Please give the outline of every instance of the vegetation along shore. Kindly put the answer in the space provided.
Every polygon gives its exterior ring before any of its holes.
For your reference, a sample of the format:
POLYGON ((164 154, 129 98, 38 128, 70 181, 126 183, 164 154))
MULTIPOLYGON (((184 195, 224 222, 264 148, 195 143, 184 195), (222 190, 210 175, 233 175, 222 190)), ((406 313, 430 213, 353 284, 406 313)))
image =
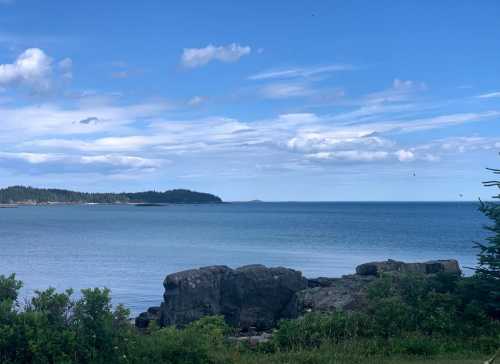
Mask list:
POLYGON ((9 363, 275 363, 479 363, 492 356, 500 342, 500 314, 498 282, 482 272, 470 277, 463 277, 457 262, 452 260, 417 263, 390 261, 363 264, 357 267, 355 274, 337 278, 305 279, 299 271, 285 268, 269 268, 259 265, 231 269, 221 265, 176 273, 166 276, 164 300, 160 307, 153 307, 135 319, 135 327, 131 324, 128 310, 120 304, 112 308, 109 290, 97 288, 82 290, 80 299, 73 299, 71 290, 57 293, 54 289, 36 292, 35 296, 23 305, 19 304, 18 293, 22 285, 14 276, 0 276, 0 363, 9 363))

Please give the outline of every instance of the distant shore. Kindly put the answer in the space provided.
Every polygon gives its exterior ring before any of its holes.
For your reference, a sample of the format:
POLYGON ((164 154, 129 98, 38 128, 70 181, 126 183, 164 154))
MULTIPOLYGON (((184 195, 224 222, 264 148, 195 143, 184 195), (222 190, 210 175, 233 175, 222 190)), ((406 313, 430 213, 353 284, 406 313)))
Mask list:
POLYGON ((208 193, 193 191, 185 189, 176 189, 164 191, 156 191, 108 193, 79 192, 70 190, 37 188, 26 186, 12 186, 0 190, 0 204, 9 205, 50 205, 73 204, 200 204, 221 203, 222 199, 215 195, 208 193))

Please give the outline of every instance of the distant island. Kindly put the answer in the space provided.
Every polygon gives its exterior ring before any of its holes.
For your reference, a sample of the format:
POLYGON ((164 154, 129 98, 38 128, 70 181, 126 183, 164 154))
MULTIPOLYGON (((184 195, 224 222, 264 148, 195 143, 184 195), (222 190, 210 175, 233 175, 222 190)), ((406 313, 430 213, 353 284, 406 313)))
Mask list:
POLYGON ((94 193, 78 192, 61 189, 45 189, 22 186, 12 186, 0 190, 0 204, 25 204, 29 205, 44 204, 73 204, 84 203, 107 204, 111 203, 150 204, 191 204, 222 203, 221 198, 212 194, 193 191, 185 189, 175 189, 162 192, 155 191, 151 191, 128 193, 94 193))

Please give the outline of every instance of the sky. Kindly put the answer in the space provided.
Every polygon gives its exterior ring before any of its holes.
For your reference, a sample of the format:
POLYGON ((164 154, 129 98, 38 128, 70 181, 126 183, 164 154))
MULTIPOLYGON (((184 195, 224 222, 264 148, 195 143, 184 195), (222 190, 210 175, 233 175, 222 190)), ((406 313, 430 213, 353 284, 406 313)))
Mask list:
POLYGON ((500 166, 500 2, 496 0, 468 1, 358 1, 153 1, 78 1, 0 0, 0 187, 15 185, 65 188, 84 191, 132 191, 183 188, 214 193, 229 201, 261 199, 271 201, 428 201, 488 199, 496 191, 482 187, 481 181, 493 178, 485 168, 500 166))

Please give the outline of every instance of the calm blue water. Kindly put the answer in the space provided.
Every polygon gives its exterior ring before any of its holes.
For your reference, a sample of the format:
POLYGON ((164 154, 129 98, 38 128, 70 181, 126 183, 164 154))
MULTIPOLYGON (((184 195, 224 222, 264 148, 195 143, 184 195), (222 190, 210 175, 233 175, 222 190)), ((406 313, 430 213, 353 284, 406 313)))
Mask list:
POLYGON ((105 286, 111 289, 114 303, 123 303, 135 313, 161 301, 163 292, 162 282, 166 274, 190 268, 215 264, 224 264, 234 267, 246 264, 259 263, 271 266, 281 265, 301 270, 307 276, 338 276, 353 272, 355 265, 369 261, 391 258, 409 261, 444 258, 457 258, 465 267, 474 265, 476 252, 472 247, 472 240, 481 240, 485 235, 482 226, 487 222, 474 203, 272 203, 238 204, 186 205, 160 207, 108 206, 42 206, 0 210, 0 275, 14 272, 26 283, 22 295, 29 296, 33 290, 52 286, 58 289, 105 286))

